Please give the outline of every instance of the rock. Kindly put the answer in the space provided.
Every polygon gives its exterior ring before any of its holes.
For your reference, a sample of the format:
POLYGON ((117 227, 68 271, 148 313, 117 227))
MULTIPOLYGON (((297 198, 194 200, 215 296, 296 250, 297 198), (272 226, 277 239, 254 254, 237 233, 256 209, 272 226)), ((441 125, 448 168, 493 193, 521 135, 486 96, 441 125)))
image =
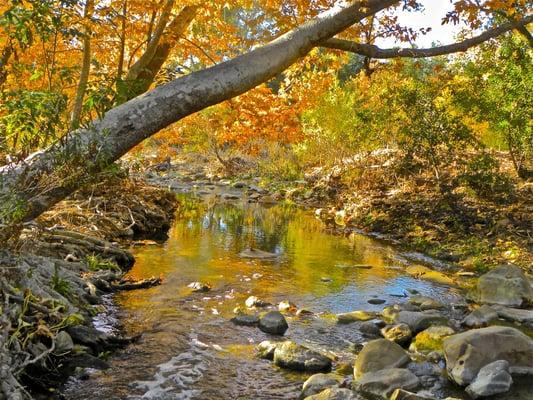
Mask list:
POLYGON ((437 310, 445 308, 445 306, 440 302, 430 297, 419 295, 415 296, 414 296, 409 299, 408 303, 411 304, 418 306, 421 310, 437 310))
POLYGON ((278 306, 278 310, 281 312, 296 312, 297 308, 297 306, 293 303, 287 300, 280 302, 278 306))
POLYGON ((504 265, 496 268, 481 276, 478 281, 474 296, 476 300, 481 303, 520 307, 533 303, 533 289, 530 282, 521 268, 511 265, 504 265))
POLYGON ((236 181, 238 182, 235 182, 232 186, 235 188, 239 189, 243 188, 247 186, 246 182, 240 181, 236 181))
POLYGON ((381 333, 386 339, 396 343, 400 345, 404 345, 410 342, 411 338, 412 338, 412 334, 411 330, 407 324, 396 324, 398 325, 387 326, 381 329, 381 333))
POLYGON ((427 312, 405 311, 400 311, 395 318, 395 323, 403 323, 408 325, 413 333, 417 333, 433 325, 446 325, 448 321, 445 317, 436 312, 426 311, 427 312))
POLYGON ((257 296, 249 296, 245 302, 246 307, 251 308, 261 307, 265 307, 269 305, 269 303, 256 297, 257 296))
POLYGON ((390 400, 434 400, 433 398, 422 396, 408 391, 403 389, 396 389, 393 393, 390 398, 390 400))
POLYGON ((256 349, 258 357, 264 359, 273 360, 274 354, 274 352, 276 348, 280 343, 266 340, 259 343, 256 349))
POLYGON ((319 279, 323 282, 327 283, 332 281, 332 279, 328 277, 322 277, 319 279))
POLYGON ((394 306, 390 306, 386 307, 381 311, 381 315, 385 321, 389 323, 393 323, 400 311, 399 307, 396 305, 394 306))
POLYGON ((352 391, 348 389, 342 388, 328 388, 319 393, 305 398, 305 400, 362 400, 357 394, 352 391))
POLYGON ((472 383, 466 388, 466 392, 473 398, 476 399, 480 397, 487 397, 508 392, 513 382, 511 375, 509 373, 509 363, 504 360, 499 360, 482 367, 472 383))
POLYGON ((286 341, 277 346, 274 352, 274 364, 280 367, 296 371, 317 372, 330 372, 332 365, 331 359, 321 354, 306 347, 290 341, 286 341))
POLYGON ((260 250, 258 249, 251 248, 244 250, 240 253, 239 252, 239 257, 245 258, 260 259, 270 259, 277 258, 279 254, 273 253, 272 253, 260 250))
POLYGON ((455 285, 455 281, 451 278, 443 273, 429 268, 421 265, 415 265, 407 268, 406 273, 419 279, 429 280, 440 284, 449 285, 455 285))
POLYGON ((447 337, 452 335, 456 333, 452 328, 445 326, 432 326, 427 329, 417 334, 410 346, 409 350, 413 352, 417 352, 427 354, 434 351, 442 352, 443 346, 443 340, 447 337))
POLYGON ((464 318, 461 324, 469 328, 479 328, 487 326, 492 321, 498 318, 498 314, 488 305, 483 305, 473 311, 469 315, 464 318))
POLYGON ((372 321, 367 321, 360 324, 359 329, 359 331, 365 335, 370 336, 380 336, 381 333, 379 327, 371 320, 372 321))
POLYGON ((533 325, 533 310, 519 309, 512 308, 501 306, 496 305, 492 307, 493 311, 497 314, 497 316, 503 319, 513 322, 517 322, 528 325, 533 325))
POLYGON ((533 374, 533 340, 515 328, 499 326, 493 326, 485 328, 476 329, 450 336, 444 340, 444 352, 449 376, 459 385, 465 386, 471 383, 477 375, 481 368, 495 361, 504 360, 509 363, 509 370, 511 374, 533 374))
POLYGON ((235 317, 231 319, 231 322, 239 326, 257 326, 259 322, 259 317, 254 315, 253 315, 240 314, 235 317))
POLYGON ((377 339, 367 343, 360 352, 354 364, 354 375, 356 378, 361 376, 366 373, 378 371, 384 369, 401 367, 410 361, 408 354, 397 344, 385 339, 377 339))
POLYGON ((345 324, 352 323, 358 321, 367 321, 376 318, 376 313, 357 310, 359 311, 355 311, 346 313, 337 314, 337 322, 341 324, 345 324))
POLYGON ((364 395, 374 398, 388 399, 397 388, 408 390, 414 389, 419 386, 420 380, 411 372, 405 369, 395 368, 390 369, 384 369, 374 372, 367 373, 362 376, 353 383, 354 389, 364 395))
POLYGON ((303 385, 302 390, 301 398, 303 398, 314 395, 319 393, 325 389, 339 384, 339 380, 332 374, 327 374, 319 373, 313 375, 306 380, 303 385))
POLYGON ((190 288, 191 288, 193 292, 197 292, 201 293, 210 291, 212 287, 211 286, 209 283, 195 282, 193 282, 186 286, 190 288))
POLYGON ((277 335, 283 335, 286 331, 288 329, 288 325, 284 317, 280 312, 276 311, 270 311, 260 318, 258 326, 260 330, 266 333, 277 335))
POLYGON ((240 196, 236 194, 230 193, 224 193, 220 196, 222 200, 236 200, 240 198, 240 196))
POLYGON ((309 316, 315 314, 312 311, 304 309, 298 309, 296 312, 296 316, 309 316))
POLYGON ((56 335, 55 342, 55 349, 54 354, 64 354, 70 352, 71 352, 74 347, 74 343, 70 335, 65 331, 61 331, 56 335))
POLYGON ((92 349, 96 354, 100 353, 104 349, 105 341, 105 334, 99 331, 94 328, 81 325, 74 325, 67 328, 67 332, 75 343, 81 344, 92 349))
POLYGON ((368 302, 369 304, 376 305, 384 304, 386 301, 387 300, 376 298, 372 298, 374 299, 369 299, 368 302))

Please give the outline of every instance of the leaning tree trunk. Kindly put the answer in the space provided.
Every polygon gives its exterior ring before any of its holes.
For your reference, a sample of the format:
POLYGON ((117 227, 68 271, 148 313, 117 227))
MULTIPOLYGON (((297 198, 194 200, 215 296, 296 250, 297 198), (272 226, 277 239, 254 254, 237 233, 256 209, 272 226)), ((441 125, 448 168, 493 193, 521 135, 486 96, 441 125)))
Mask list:
POLYGON ((284 70, 322 42, 366 17, 399 2, 397 0, 371 0, 363 2, 353 2, 338 4, 331 10, 320 15, 315 19, 283 35, 270 43, 231 60, 172 81, 111 110, 101 119, 93 122, 91 127, 74 131, 47 149, 29 157, 21 163, 4 167, 0 171, 0 224, 7 225, 33 219, 76 190, 92 176, 103 170, 139 143, 171 124, 191 114, 241 94, 270 79, 284 70))

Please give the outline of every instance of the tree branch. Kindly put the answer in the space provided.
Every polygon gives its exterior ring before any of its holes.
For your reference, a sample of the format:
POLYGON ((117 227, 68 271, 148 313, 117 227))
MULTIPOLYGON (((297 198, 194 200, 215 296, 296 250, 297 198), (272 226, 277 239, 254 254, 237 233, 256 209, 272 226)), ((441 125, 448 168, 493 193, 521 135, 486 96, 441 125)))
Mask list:
POLYGON ((477 36, 457 43, 429 48, 422 49, 410 48, 397 48, 383 49, 371 44, 365 44, 343 39, 332 38, 325 41, 319 45, 322 47, 350 52, 377 59, 384 59, 405 57, 416 58, 431 57, 459 52, 463 52, 490 39, 498 36, 513 29, 518 29, 523 28, 529 23, 533 22, 533 14, 518 21, 510 22, 488 30, 477 36))

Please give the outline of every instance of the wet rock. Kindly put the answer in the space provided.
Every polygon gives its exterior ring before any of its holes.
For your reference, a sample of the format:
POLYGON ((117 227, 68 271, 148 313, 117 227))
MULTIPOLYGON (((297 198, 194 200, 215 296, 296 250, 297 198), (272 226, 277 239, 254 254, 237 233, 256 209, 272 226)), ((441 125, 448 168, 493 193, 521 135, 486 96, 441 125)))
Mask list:
POLYGON ((232 186, 235 188, 239 189, 247 187, 247 183, 242 181, 239 181, 235 182, 232 186))
POLYGON ((396 305, 392 306, 388 306, 386 307, 381 311, 381 315, 385 321, 389 323, 393 323, 400 311, 400 308, 396 305))
POLYGON ((268 340, 260 342, 256 348, 256 349, 258 357, 264 359, 273 360, 274 356, 274 352, 276 348, 280 343, 278 342, 273 342, 268 340))
POLYGON ((202 293, 204 293, 210 291, 212 287, 211 286, 209 283, 197 282, 193 282, 189 284, 188 283, 187 287, 192 289, 193 292, 202 293))
POLYGON ((283 335, 286 331, 288 329, 288 325, 284 317, 280 312, 276 311, 270 311, 260 318, 258 326, 260 330, 266 333, 277 335, 283 335))
POLYGON ((240 254, 239 252, 239 256, 243 258, 262 259, 271 259, 279 257, 276 253, 272 253, 257 249, 253 248, 243 250, 240 254))
POLYGON ((487 397, 508 392, 513 382, 511 375, 509 373, 509 363, 504 360, 499 360, 482 367, 474 381, 466 388, 466 392, 473 398, 476 399, 480 397, 487 397))
POLYGON ((255 315, 252 315, 240 314, 235 317, 231 319, 231 322, 239 326, 257 326, 259 322, 259 317, 255 315))
POLYGON ((376 318, 377 314, 376 313, 358 310, 359 311, 355 311, 346 313, 337 314, 337 322, 341 324, 347 324, 359 321, 367 321, 376 318))
POLYGON ((68 358, 65 362, 65 367, 67 371, 73 371, 77 368, 88 368, 100 370, 104 370, 110 367, 108 363, 101 359, 90 354, 86 353, 79 353, 68 358))
POLYGON ((444 274, 443 273, 421 265, 415 265, 407 268, 406 273, 417 278, 431 281, 442 284, 449 285, 454 285, 455 281, 450 277, 444 274))
POLYGON ((367 321, 360 324, 359 329, 360 332, 367 336, 380 336, 381 334, 379 327, 377 326, 375 322, 371 321, 367 321))
POLYGON ((306 316, 310 316, 314 314, 312 311, 304 309, 298 309, 296 312, 296 316, 302 316, 302 317, 306 316))
POLYGON ((447 319, 440 314, 436 312, 428 311, 423 312, 409 311, 400 311, 395 318, 395 323, 403 323, 408 325, 413 333, 417 333, 433 325, 447 325, 447 319))
POLYGON ((393 393, 390 398, 390 400, 434 400, 434 398, 430 397, 422 396, 418 394, 413 393, 403 389, 396 389, 393 393))
POLYGON ((70 352, 74 348, 74 344, 73 340, 69 334, 65 331, 61 331, 56 335, 55 342, 55 349, 54 353, 57 354, 64 354, 70 352))
POLYGON ((105 334, 93 328, 82 325, 75 325, 67 328, 67 332, 70 336, 74 343, 81 344, 90 348, 97 354, 103 350, 105 343, 105 334))
POLYGON ((376 298, 372 298, 374 299, 369 299, 368 302, 369 304, 376 305, 384 304, 386 301, 387 300, 376 298))
POLYGON ((332 363, 331 359, 315 351, 303 346, 290 341, 286 341, 277 346, 274 352, 274 364, 280 367, 296 371, 317 372, 329 372, 331 369, 332 363))
POLYGON ((445 326, 432 326, 427 329, 417 334, 410 346, 409 350, 413 352, 417 352, 427 354, 434 351, 438 352, 442 352, 443 348, 443 340, 447 337, 452 335, 456 333, 452 328, 445 326))
POLYGON ((400 367, 408 363, 410 359, 406 352, 397 344, 385 339, 378 339, 369 342, 363 347, 356 360, 354 366, 354 375, 356 378, 368 373, 390 368, 395 368, 400 367))
POLYGON ((472 311, 468 316, 466 316, 460 324, 469 328, 477 328, 486 327, 492 321, 498 318, 498 314, 488 305, 484 305, 472 311))
POLYGON ((318 373, 313 375, 306 380, 303 385, 302 389, 301 398, 305 398, 319 393, 325 389, 339 384, 339 380, 335 375, 331 374, 318 373))
POLYGON ((245 302, 246 307, 251 308, 261 308, 269 305, 271 304, 255 296, 249 296, 245 302))
POLYGON ((417 388, 419 386, 420 382, 419 378, 411 372, 405 369, 395 368, 384 369, 374 372, 367 373, 362 376, 353 383, 354 389, 364 395, 374 398, 388 399, 396 389, 402 389, 409 390, 417 388))
POLYGON ((521 332, 514 328, 498 326, 493 326, 485 328, 476 329, 450 336, 444 340, 444 351, 449 376, 459 385, 465 386, 471 383, 483 367, 495 361, 504 360, 509 363, 509 370, 511 374, 533 374, 533 340, 521 332))
POLYGON ((387 326, 381 329, 381 333, 386 339, 396 343, 400 345, 405 345, 409 343, 412 338, 412 334, 411 330, 407 324, 396 324, 398 325, 387 326))
POLYGON ((497 314, 497 316, 501 318, 512 322, 516 322, 528 325, 533 325, 533 310, 518 309, 495 305, 491 307, 497 314))
POLYGON ((281 312, 296 312, 297 308, 297 306, 293 303, 287 300, 280 302, 278 306, 278 310, 281 312))
POLYGON ((533 304, 533 289, 530 282, 521 268, 511 265, 504 265, 496 268, 481 276, 478 281, 474 296, 476 300, 481 303, 492 304, 515 307, 521 307, 529 304, 533 304))
POLYGON ((319 393, 305 398, 305 400, 362 400, 357 394, 352 391, 348 389, 342 388, 328 388, 319 393))

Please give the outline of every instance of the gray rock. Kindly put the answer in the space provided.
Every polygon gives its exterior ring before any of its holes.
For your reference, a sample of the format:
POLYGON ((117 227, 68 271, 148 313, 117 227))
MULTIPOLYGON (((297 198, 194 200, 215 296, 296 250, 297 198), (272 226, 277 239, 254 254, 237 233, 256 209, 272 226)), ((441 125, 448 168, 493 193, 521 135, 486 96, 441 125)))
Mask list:
POLYGON ((509 363, 504 360, 499 360, 482 367, 477 376, 471 384, 466 388, 466 392, 473 398, 476 399, 480 397, 486 397, 508 392, 513 382, 511 375, 509 373, 509 363))
POLYGON ((277 346, 274 352, 274 364, 280 367, 292 370, 311 372, 330 372, 332 365, 331 359, 315 351, 303 346, 290 341, 286 341, 277 346))
POLYGON ((236 325, 243 326, 257 326, 259 322, 259 317, 254 315, 250 315, 240 314, 230 320, 236 325))
POLYGON ((408 325, 413 333, 417 333, 428 328, 433 325, 447 325, 448 320, 440 314, 436 312, 432 311, 419 312, 413 311, 400 311, 395 318, 395 323, 403 323, 408 325))
POLYGON ((480 277, 474 294, 475 300, 481 303, 504 305, 502 306, 521 307, 533 303, 533 289, 523 270, 517 266, 509 265, 503 265, 492 270, 480 277))
POLYGON ((359 327, 359 331, 365 335, 370 336, 374 336, 379 337, 380 335, 380 330, 378 326, 372 321, 368 321, 361 323, 359 327))
POLYGON ((384 327, 381 331, 382 335, 387 339, 400 345, 405 345, 409 343, 412 338, 412 334, 411 330, 407 324, 400 324, 384 327))
POLYGON ((273 360, 274 356, 274 352, 276 348, 280 343, 266 340, 267 341, 263 341, 257 345, 256 349, 258 357, 264 359, 273 360))
POLYGON ((354 375, 356 378, 368 373, 390 368, 395 368, 400 367, 408 363, 410 359, 406 352, 397 344, 385 339, 378 339, 369 342, 363 347, 356 360, 354 366, 354 375))
POLYGON ((319 373, 313 375, 306 380, 303 385, 302 389, 301 398, 305 398, 319 393, 328 388, 339 385, 339 381, 337 377, 333 374, 327 374, 319 373))
POLYGON ((284 334, 288 328, 288 325, 284 317, 280 312, 276 311, 270 311, 260 318, 258 326, 261 331, 274 335, 284 335, 284 334))
POLYGON ((388 399, 396 389, 402 389, 409 390, 417 388, 420 384, 420 380, 411 372, 405 369, 391 368, 367 373, 362 376, 353 383, 354 389, 364 395, 374 398, 388 399))
POLYGON ((533 374, 533 340, 521 332, 514 328, 498 326, 492 326, 487 328, 475 329, 445 338, 443 342, 448 374, 457 384, 465 386, 471 383, 483 367, 495 361, 504 360, 509 363, 509 370, 511 374, 533 374))
POLYGON ((368 302, 369 304, 376 305, 384 304, 387 301, 383 299, 373 298, 374 299, 369 299, 368 302))
POLYGON ((501 306, 496 305, 491 307, 497 315, 499 317, 506 320, 513 322, 517 322, 528 325, 533 325, 533 310, 519 309, 512 308, 501 306))
POLYGON ((55 349, 54 353, 57 354, 64 354, 70 352, 74 347, 74 343, 70 335, 65 331, 61 331, 56 335, 55 342, 55 349))
POLYGON ((319 393, 305 398, 305 400, 362 400, 357 394, 352 391, 348 389, 342 388, 328 388, 319 393))
POLYGON ((498 318, 498 314, 488 305, 484 305, 472 311, 469 315, 465 317, 461 323, 463 325, 470 328, 477 328, 486 327, 492 321, 498 318))

